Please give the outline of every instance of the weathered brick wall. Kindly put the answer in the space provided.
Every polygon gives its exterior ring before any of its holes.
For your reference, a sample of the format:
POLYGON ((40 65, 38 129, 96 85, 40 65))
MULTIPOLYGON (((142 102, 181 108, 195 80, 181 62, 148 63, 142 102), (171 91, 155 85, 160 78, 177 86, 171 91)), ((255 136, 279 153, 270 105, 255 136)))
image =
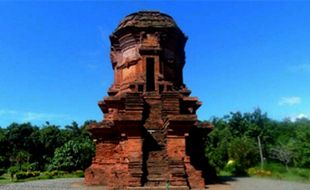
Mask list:
POLYGON ((167 184, 172 189, 184 190, 191 188, 204 188, 203 172, 193 164, 189 154, 186 150, 188 136, 190 129, 194 127, 197 122, 196 111, 201 104, 197 98, 189 96, 190 92, 183 83, 182 69, 185 63, 185 57, 184 48, 187 38, 175 23, 171 17, 161 13, 152 11, 142 11, 128 16, 124 19, 110 37, 111 41, 111 60, 115 75, 114 82, 108 92, 109 95, 99 102, 99 106, 105 115, 104 120, 96 125, 91 125, 89 129, 96 143, 96 154, 91 165, 85 172, 85 183, 89 185, 104 185, 112 189, 166 189, 167 184))

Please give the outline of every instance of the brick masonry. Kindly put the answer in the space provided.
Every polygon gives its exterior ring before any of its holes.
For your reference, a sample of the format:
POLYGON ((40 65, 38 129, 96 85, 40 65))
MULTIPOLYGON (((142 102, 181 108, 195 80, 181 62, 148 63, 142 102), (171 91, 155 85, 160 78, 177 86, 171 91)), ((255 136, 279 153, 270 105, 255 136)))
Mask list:
POLYGON ((196 97, 190 97, 190 92, 183 82, 183 67, 185 63, 185 55, 184 48, 187 38, 179 28, 171 17, 163 13, 152 11, 141 11, 127 16, 119 25, 110 37, 111 43, 111 61, 115 76, 114 81, 108 92, 108 96, 98 103, 104 115, 103 120, 99 123, 88 126, 96 145, 96 154, 91 165, 85 172, 85 184, 90 185, 104 185, 112 189, 168 189, 192 189, 205 187, 205 168, 200 166, 204 159, 198 151, 204 148, 198 137, 192 135, 208 132, 211 127, 197 128, 197 118, 196 111, 201 104, 196 97))

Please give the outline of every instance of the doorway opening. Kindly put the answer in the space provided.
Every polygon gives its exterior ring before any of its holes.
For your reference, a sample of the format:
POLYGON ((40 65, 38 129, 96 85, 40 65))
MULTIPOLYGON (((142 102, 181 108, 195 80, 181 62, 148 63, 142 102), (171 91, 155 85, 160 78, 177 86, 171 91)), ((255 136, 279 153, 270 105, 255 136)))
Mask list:
POLYGON ((154 72, 154 58, 150 57, 148 58, 146 58, 146 91, 154 91, 155 89, 155 81, 154 77, 155 79, 154 72))

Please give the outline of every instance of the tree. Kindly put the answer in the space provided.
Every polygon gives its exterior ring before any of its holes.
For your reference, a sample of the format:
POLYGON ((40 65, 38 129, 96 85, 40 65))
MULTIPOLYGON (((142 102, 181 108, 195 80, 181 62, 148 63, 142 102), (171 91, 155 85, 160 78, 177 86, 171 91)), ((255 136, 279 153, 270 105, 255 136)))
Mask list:
POLYGON ((243 116, 241 112, 234 112, 236 113, 231 112, 230 115, 228 122, 229 127, 231 131, 234 136, 239 136, 244 135, 249 125, 249 121, 243 116))
POLYGON ((0 169, 4 167, 8 166, 9 162, 8 157, 9 148, 8 150, 8 142, 5 134, 7 130, 0 128, 0 154, 1 152, 0 157, 0 169))
POLYGON ((225 116, 222 118, 214 118, 212 122, 214 128, 212 132, 208 135, 208 139, 206 147, 206 154, 211 164, 219 170, 223 169, 227 165, 229 158, 235 161, 237 167, 235 171, 238 173, 243 173, 247 168, 255 165, 259 159, 259 147, 257 141, 258 138, 262 141, 261 146, 261 160, 264 160, 263 154, 266 154, 266 148, 268 145, 268 143, 273 141, 269 133, 274 125, 274 122, 268 118, 266 113, 262 113, 262 111, 258 108, 251 113, 231 112, 230 115, 225 116))
POLYGON ((17 150, 24 150, 28 152, 32 152, 30 151, 32 148, 32 143, 31 134, 34 132, 39 130, 39 128, 35 126, 33 126, 29 123, 25 123, 21 124, 13 123, 7 128, 7 132, 6 135, 7 139, 10 144, 10 149, 17 150))
POLYGON ((288 169, 288 165, 291 161, 294 155, 292 151, 290 150, 289 149, 289 148, 282 145, 283 146, 280 146, 274 147, 270 149, 270 153, 271 157, 277 160, 278 160, 284 164, 285 164, 287 171, 288 169))
POLYGON ((294 161, 296 166, 310 168, 310 140, 309 142, 310 136, 310 120, 308 119, 300 119, 295 122, 296 126, 295 133, 293 133, 295 137, 293 139, 292 147, 294 147, 293 150, 295 154, 294 161))
POLYGON ((20 151, 14 152, 14 153, 10 158, 10 160, 12 164, 12 165, 16 165, 20 171, 22 168, 22 164, 27 163, 28 163, 31 155, 29 152, 22 150, 18 150, 20 151))
POLYGON ((215 118, 214 117, 212 123, 214 127, 214 128, 207 138, 207 143, 205 151, 205 154, 209 161, 209 163, 212 167, 216 168, 217 171, 220 171, 226 164, 228 160, 228 147, 229 143, 233 137, 230 130, 229 130, 227 122, 223 119, 215 118))
POLYGON ((35 151, 32 152, 32 156, 36 158, 35 159, 31 161, 36 162, 38 162, 39 169, 42 170, 46 169, 47 165, 51 160, 54 154, 54 151, 65 143, 67 139, 66 138, 62 136, 61 129, 60 131, 59 126, 53 125, 46 123, 40 130, 33 133, 32 132, 31 139, 32 137, 33 146, 35 151))
POLYGON ((232 140, 229 145, 228 150, 229 159, 234 160, 236 163, 236 174, 244 174, 246 169, 256 164, 258 160, 258 150, 255 141, 245 136, 241 137, 237 137, 232 140))
POLYGON ((50 165, 49 169, 52 170, 62 170, 72 172, 70 171, 78 170, 82 169, 83 170, 91 164, 91 161, 94 154, 95 148, 93 142, 89 139, 85 139, 84 141, 72 140, 71 140, 66 143, 61 147, 56 149, 55 153, 50 165))

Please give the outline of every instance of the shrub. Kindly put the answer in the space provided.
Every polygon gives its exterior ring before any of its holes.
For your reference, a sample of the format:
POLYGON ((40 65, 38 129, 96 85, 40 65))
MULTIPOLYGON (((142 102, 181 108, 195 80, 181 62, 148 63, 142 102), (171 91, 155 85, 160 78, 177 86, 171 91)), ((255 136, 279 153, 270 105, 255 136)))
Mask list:
POLYGON ((52 172, 47 171, 43 173, 45 177, 46 175, 47 179, 52 179, 53 177, 51 173, 52 172))
POLYGON ((57 176, 58 175, 58 171, 56 170, 52 171, 50 173, 51 176, 57 176))
POLYGON ((18 180, 27 178, 26 177, 25 172, 17 172, 16 175, 16 179, 18 180))
POLYGON ((51 174, 51 176, 62 176, 66 173, 63 171, 54 170, 50 172, 51 174))
POLYGON ((28 162, 21 164, 21 171, 31 171, 32 169, 31 164, 28 162))
POLYGON ((84 172, 82 170, 78 170, 72 173, 78 177, 84 177, 84 172))
POLYGON ((258 176, 263 177, 268 176, 272 176, 272 172, 268 170, 253 168, 249 168, 247 171, 248 175, 253 176, 258 176))
POLYGON ((54 154, 54 156, 49 167, 49 170, 62 170, 66 171, 71 172, 75 170, 84 169, 88 167, 91 163, 92 157, 95 151, 95 148, 93 142, 89 140, 82 141, 76 140, 70 140, 61 147, 57 148, 54 154))
POLYGON ((21 170, 24 171, 35 171, 38 167, 38 163, 37 162, 33 163, 26 162, 21 165, 21 170))
POLYGON ((65 175, 67 173, 66 171, 62 171, 55 170, 51 171, 46 171, 44 172, 42 177, 46 179, 46 178, 48 179, 52 179, 56 177, 60 177, 65 175))
POLYGON ((17 172, 16 174, 16 178, 17 180, 24 179, 32 177, 35 177, 40 175, 40 172, 38 171, 26 172, 20 171, 22 172, 17 172))
POLYGON ((235 172, 232 174, 238 175, 242 175, 246 174, 246 169, 257 163, 258 155, 258 151, 254 141, 251 139, 247 137, 235 137, 230 143, 228 148, 229 158, 236 161, 235 166, 235 172))
POLYGON ((15 166, 12 166, 8 168, 8 172, 11 174, 16 174, 18 170, 19 169, 15 166))
POLYGON ((232 174, 234 174, 236 171, 236 161, 234 160, 229 160, 224 168, 224 171, 228 172, 232 174))
POLYGON ((31 172, 34 177, 39 176, 40 176, 41 172, 40 174, 40 171, 33 171, 31 172))
POLYGON ((14 176, 18 171, 18 170, 17 166, 12 166, 8 169, 9 175, 10 173, 11 180, 13 180, 14 176))
POLYGON ((283 173, 287 172, 286 168, 285 167, 284 168, 282 164, 278 163, 265 163, 264 168, 264 169, 279 173, 283 173))
POLYGON ((297 175, 301 177, 305 180, 309 180, 310 179, 310 175, 308 174, 310 174, 308 170, 308 173, 307 171, 302 169, 298 169, 296 173, 297 173, 297 175))
POLYGON ((257 168, 252 167, 248 169, 247 172, 249 176, 254 176, 255 175, 257 170, 255 169, 257 168))

